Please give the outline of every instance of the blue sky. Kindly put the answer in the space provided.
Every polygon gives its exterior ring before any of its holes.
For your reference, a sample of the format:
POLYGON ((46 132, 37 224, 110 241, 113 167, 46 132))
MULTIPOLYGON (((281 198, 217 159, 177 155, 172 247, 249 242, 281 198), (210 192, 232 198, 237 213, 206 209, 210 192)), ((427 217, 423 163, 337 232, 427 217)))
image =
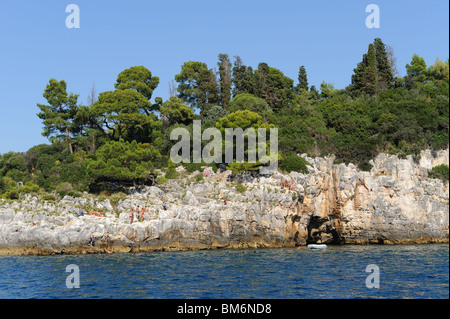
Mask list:
POLYGON ((261 62, 266 62, 297 82, 298 68, 305 64, 310 85, 320 86, 321 81, 333 83, 339 90, 349 84, 353 70, 375 37, 379 37, 394 49, 400 76, 405 74, 405 66, 415 53, 424 58, 429 66, 436 58, 447 60, 449 56, 449 2, 445 0, 389 0, 321 0, 317 1, 289 0, 268 1, 264 0, 149 0, 145 1, 131 0, 68 0, 33 0, 0 0, 0 154, 10 151, 27 151, 31 146, 49 142, 42 134, 42 122, 36 115, 39 110, 36 104, 46 102, 42 95, 50 77, 67 81, 69 91, 80 95, 79 101, 84 104, 94 82, 97 92, 112 90, 118 74, 127 67, 143 65, 160 78, 160 84, 152 96, 169 97, 169 83, 180 70, 183 63, 190 60, 205 62, 211 69, 216 66, 218 53, 227 53, 231 57, 239 55, 246 64, 255 68, 261 62), (78 5, 80 12, 80 29, 67 29, 65 22, 68 15, 64 9, 71 3, 78 5), (380 28, 367 28, 365 22, 369 13, 365 12, 366 6, 373 3, 380 7, 380 28))

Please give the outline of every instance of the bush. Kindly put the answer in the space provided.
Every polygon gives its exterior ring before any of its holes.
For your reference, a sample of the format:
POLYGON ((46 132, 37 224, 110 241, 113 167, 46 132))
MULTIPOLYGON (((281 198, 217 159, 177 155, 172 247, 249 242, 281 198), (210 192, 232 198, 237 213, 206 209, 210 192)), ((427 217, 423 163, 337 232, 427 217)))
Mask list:
POLYGON ((203 175, 202 174, 198 174, 195 176, 196 182, 204 181, 203 180, 203 175))
POLYGON ((156 183, 159 185, 161 185, 167 182, 168 180, 167 178, 160 176, 159 175, 156 179, 156 183))
POLYGON ((235 159, 233 162, 234 163, 229 163, 227 167, 227 169, 231 170, 234 174, 238 175, 246 171, 254 171, 259 170, 262 166, 262 164, 260 162, 252 163, 245 162, 241 163, 236 163, 235 159))
POLYGON ((73 191, 73 189, 72 184, 67 182, 63 182, 56 187, 55 191, 58 193, 64 192, 66 194, 73 191))
POLYGON ((100 192, 99 197, 102 197, 106 199, 106 198, 111 196, 112 194, 111 192, 107 190, 104 190, 100 192))
POLYGON ((170 160, 169 160, 168 164, 168 168, 167 172, 166 172, 164 177, 167 179, 173 179, 179 177, 180 173, 175 169, 177 165, 170 160))
POLYGON ((9 199, 19 199, 19 193, 17 189, 15 188, 11 188, 3 194, 3 197, 9 199))
POLYGON ((243 184, 239 183, 235 185, 235 188, 237 192, 242 194, 243 193, 246 191, 246 187, 243 184))
POLYGON ((122 192, 118 192, 116 193, 111 195, 110 201, 111 205, 116 206, 117 206, 120 200, 124 201, 127 197, 128 196, 124 193, 122 192))
POLYGON ((284 171, 289 172, 294 171, 304 173, 308 173, 307 165, 310 165, 305 159, 299 156, 297 156, 297 154, 293 152, 288 152, 290 153, 282 154, 282 158, 279 163, 280 169, 284 171))
POLYGON ((47 194, 43 195, 42 199, 45 201, 56 201, 56 199, 54 195, 50 194, 47 194))
POLYGON ((444 164, 433 167, 429 172, 429 177, 431 178, 435 178, 440 179, 444 181, 449 181, 449 166, 444 164))
POLYGON ((358 164, 358 168, 363 171, 369 172, 372 168, 372 165, 370 163, 364 162, 358 164))
POLYGON ((203 172, 204 168, 203 170, 202 165, 204 164, 200 163, 182 163, 183 167, 185 168, 188 173, 192 173, 196 171, 203 172))
POLYGON ((8 199, 19 199, 20 195, 22 194, 35 193, 39 192, 39 186, 30 182, 26 182, 23 186, 18 186, 16 182, 14 180, 10 180, 6 186, 6 190, 2 197, 4 197, 8 199))
POLYGON ((70 192, 68 192, 67 195, 72 197, 74 198, 78 198, 82 197, 82 194, 78 192, 72 191, 70 192))

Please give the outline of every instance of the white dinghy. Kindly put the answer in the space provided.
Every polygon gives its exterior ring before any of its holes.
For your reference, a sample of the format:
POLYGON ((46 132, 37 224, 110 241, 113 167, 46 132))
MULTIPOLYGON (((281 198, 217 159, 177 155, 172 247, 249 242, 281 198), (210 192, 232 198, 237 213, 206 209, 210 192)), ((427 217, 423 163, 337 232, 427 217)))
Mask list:
POLYGON ((310 249, 326 249, 327 247, 327 245, 325 244, 310 244, 306 246, 310 249))

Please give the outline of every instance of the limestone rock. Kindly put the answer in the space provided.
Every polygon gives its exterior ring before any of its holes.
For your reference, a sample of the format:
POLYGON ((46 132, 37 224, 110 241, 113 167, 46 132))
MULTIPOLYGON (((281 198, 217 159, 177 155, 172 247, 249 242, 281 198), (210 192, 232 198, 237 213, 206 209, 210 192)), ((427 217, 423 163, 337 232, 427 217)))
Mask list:
POLYGON ((275 172, 270 176, 252 177, 239 189, 227 179, 231 172, 224 171, 211 174, 200 183, 193 183, 187 179, 170 180, 161 187, 145 187, 129 195, 113 207, 108 199, 101 201, 89 196, 77 198, 67 196, 55 203, 44 201, 37 196, 26 195, 20 201, 8 202, 0 199, 0 254, 16 253, 25 254, 80 253, 99 253, 106 249, 103 234, 109 232, 113 249, 118 252, 166 250, 201 249, 223 247, 235 248, 248 247, 275 247, 323 243, 332 244, 448 242, 449 208, 449 183, 427 178, 427 171, 436 165, 448 163, 448 150, 438 152, 424 151, 418 164, 409 156, 403 160, 394 155, 380 154, 371 161, 372 167, 371 172, 362 172, 353 164, 334 164, 334 157, 314 158, 302 155, 310 164, 307 173, 292 172, 288 174, 275 172), (147 208, 142 221, 136 215, 131 225, 129 211, 138 206, 147 208), (90 216, 86 214, 88 207, 96 207, 106 212, 106 217, 90 216), (293 181, 295 189, 281 189, 281 179, 293 181), (90 232, 94 232, 96 246, 88 246, 90 232), (164 210, 162 206, 162 196, 168 201, 168 209, 164 210), (82 212, 86 215, 78 217, 73 214, 82 212))

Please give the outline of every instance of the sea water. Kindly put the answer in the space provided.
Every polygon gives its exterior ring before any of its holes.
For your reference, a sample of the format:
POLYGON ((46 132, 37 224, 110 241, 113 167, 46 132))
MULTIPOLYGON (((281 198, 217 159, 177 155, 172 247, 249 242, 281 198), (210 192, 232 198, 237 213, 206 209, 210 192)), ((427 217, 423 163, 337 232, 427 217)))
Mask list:
POLYGON ((381 298, 449 298, 449 246, 445 244, 426 244, 422 245, 360 245, 330 246, 324 250, 310 250, 304 247, 296 248, 213 250, 174 252, 133 253, 81 255, 27 256, 0 256, 0 298, 84 298, 115 298, 119 299, 144 298, 156 298, 173 299, 182 298, 245 299, 249 298, 276 299, 312 298, 316 299, 381 298))

